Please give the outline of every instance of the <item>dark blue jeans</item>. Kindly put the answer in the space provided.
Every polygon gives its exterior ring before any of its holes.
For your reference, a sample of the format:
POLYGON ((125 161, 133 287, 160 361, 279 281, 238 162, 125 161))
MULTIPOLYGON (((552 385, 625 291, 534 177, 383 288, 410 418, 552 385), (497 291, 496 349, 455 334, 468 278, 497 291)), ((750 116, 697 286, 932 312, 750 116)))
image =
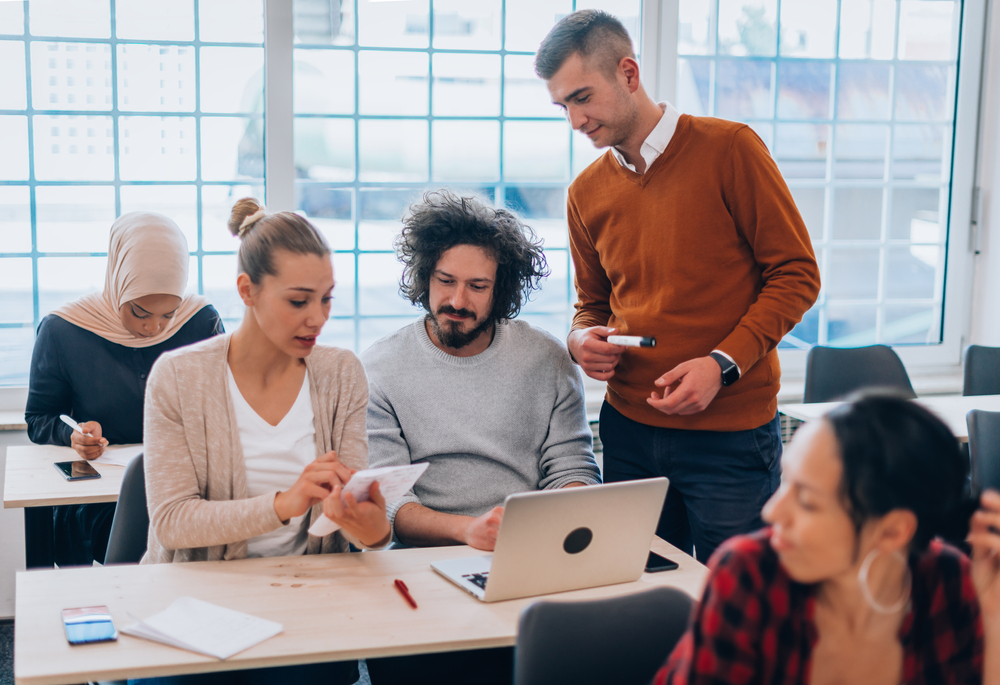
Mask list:
POLYGON ((657 535, 689 554, 694 550, 699 561, 705 563, 720 544, 732 536, 753 531, 763 526, 760 510, 779 485, 781 449, 779 416, 756 429, 732 432, 689 430, 654 427, 630 420, 605 401, 600 414, 599 434, 603 447, 603 476, 606 483, 663 476, 671 480, 667 497, 657 528, 657 535))
POLYGON ((352 685, 359 680, 358 661, 353 661, 336 662, 252 669, 236 671, 196 674, 146 679, 129 679, 129 685, 285 685, 352 685))

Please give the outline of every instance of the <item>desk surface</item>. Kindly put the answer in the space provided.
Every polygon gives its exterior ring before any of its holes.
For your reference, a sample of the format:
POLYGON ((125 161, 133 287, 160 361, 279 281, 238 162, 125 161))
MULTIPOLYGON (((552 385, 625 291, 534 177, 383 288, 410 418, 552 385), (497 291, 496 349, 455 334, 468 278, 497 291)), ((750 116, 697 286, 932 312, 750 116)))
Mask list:
MULTIPOLYGON (((538 598, 482 603, 431 570, 431 561, 483 554, 466 546, 178 564, 120 566, 22 572, 17 575, 14 659, 16 685, 48 685, 273 666, 514 645, 520 611, 538 598), (121 634, 117 642, 70 647, 64 636, 59 612, 64 608, 107 604, 118 628, 131 622, 128 613, 145 618, 164 609, 177 597, 188 595, 284 624, 284 632, 225 661, 121 634), (412 610, 392 586, 395 578, 404 579, 420 608, 412 610)), ((549 595, 553 599, 577 600, 621 595, 660 585, 674 586, 698 597, 707 573, 705 567, 662 540, 654 539, 652 549, 680 563, 679 570, 644 575, 636 582, 549 595)))
POLYGON ((94 467, 103 477, 93 480, 67 481, 53 465, 55 462, 76 460, 80 458, 72 448, 52 445, 29 445, 7 447, 4 486, 4 508, 15 508, 109 502, 117 502, 125 469, 121 466, 95 463, 94 467))
MULTIPOLYGON (((1000 395, 968 396, 951 395, 919 398, 915 401, 938 415, 949 427, 961 442, 968 442, 968 431, 966 415, 970 410, 979 409, 990 411, 1000 411, 1000 395)), ((822 403, 779 405, 779 411, 788 416, 805 421, 819 418, 833 408, 839 406, 843 402, 826 402, 822 403)))

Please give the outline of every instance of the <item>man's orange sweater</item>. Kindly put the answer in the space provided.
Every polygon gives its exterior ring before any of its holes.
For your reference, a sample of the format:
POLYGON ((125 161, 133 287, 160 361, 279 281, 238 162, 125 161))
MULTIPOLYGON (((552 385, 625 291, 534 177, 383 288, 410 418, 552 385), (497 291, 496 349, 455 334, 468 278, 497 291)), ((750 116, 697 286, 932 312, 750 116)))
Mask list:
POLYGON ((775 418, 780 372, 776 346, 816 301, 820 287, 819 272, 809 235, 779 170, 762 142, 748 126, 718 119, 682 115, 667 147, 642 175, 623 168, 609 151, 583 171, 569 188, 568 219, 578 298, 573 329, 607 324, 625 335, 656 336, 656 348, 627 348, 608 385, 607 400, 625 416, 647 425, 696 430, 731 431, 753 429, 775 418), (717 348, 731 356, 743 371, 739 381, 723 388, 705 411, 691 416, 669 416, 646 404, 657 378, 682 362, 705 356, 717 348))

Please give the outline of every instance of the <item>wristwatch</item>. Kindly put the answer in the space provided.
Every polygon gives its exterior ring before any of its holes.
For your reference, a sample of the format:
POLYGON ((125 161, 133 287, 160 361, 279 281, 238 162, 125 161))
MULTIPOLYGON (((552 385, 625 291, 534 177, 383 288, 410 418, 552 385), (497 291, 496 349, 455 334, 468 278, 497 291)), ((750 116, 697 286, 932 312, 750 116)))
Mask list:
POLYGON ((736 382, 740 377, 740 370, 736 363, 724 355, 718 352, 713 352, 709 354, 719 365, 721 369, 722 381, 722 386, 729 386, 736 382))

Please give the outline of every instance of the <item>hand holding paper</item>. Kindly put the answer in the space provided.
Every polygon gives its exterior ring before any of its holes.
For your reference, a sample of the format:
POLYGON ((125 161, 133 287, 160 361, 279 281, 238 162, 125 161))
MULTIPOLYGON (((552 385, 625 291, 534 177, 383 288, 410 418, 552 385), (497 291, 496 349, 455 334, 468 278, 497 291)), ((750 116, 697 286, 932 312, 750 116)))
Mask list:
MULTIPOLYGON (((369 469, 355 473, 343 488, 342 494, 350 493, 359 503, 369 500, 369 490, 373 482, 378 482, 386 503, 398 499, 407 493, 427 468, 429 463, 425 463, 369 469)), ((317 519, 309 529, 309 534, 322 537, 338 531, 341 527, 324 515, 317 519)))

